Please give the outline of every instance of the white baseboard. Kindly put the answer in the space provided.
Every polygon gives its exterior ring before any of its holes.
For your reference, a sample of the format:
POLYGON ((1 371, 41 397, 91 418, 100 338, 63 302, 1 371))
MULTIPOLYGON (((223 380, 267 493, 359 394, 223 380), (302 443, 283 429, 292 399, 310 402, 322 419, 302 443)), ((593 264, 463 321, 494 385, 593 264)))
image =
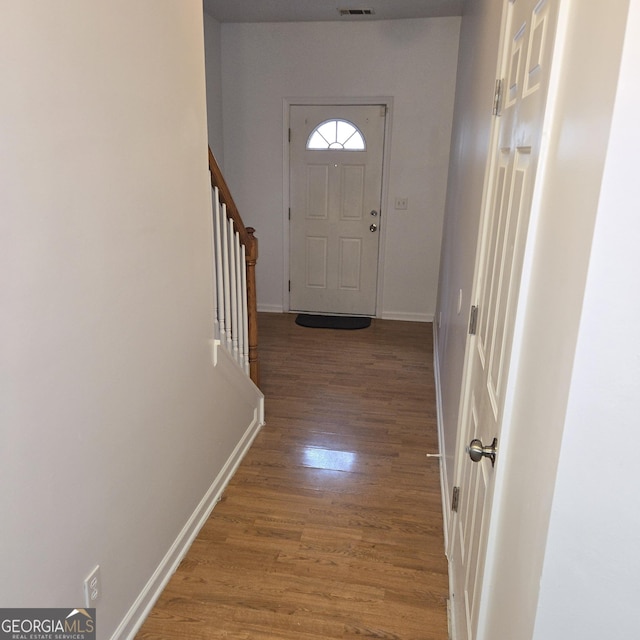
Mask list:
POLYGON ((408 321, 417 322, 432 323, 434 320, 434 313, 429 314, 408 312, 392 311, 382 311, 381 319, 390 320, 408 321))
POLYGON ((279 313, 283 313, 284 309, 282 305, 264 304, 258 302, 257 308, 258 312, 279 313))
POLYGON ((148 615, 168 582, 178 567, 200 530, 207 520, 237 468, 259 431, 263 423, 261 416, 262 407, 254 409, 254 418, 222 469, 170 548, 152 576, 112 636, 110 640, 132 640, 148 615))

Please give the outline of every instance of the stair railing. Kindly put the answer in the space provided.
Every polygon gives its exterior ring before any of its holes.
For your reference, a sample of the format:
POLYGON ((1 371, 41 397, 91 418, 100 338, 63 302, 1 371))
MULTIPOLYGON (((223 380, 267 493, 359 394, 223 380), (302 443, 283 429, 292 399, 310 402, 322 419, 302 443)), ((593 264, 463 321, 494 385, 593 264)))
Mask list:
POLYGON ((213 196, 214 247, 216 273, 216 319, 218 323, 221 344, 229 351, 255 384, 259 385, 257 305, 255 268, 258 256, 258 242, 253 228, 245 227, 225 180, 212 152, 209 147, 209 166, 213 196))

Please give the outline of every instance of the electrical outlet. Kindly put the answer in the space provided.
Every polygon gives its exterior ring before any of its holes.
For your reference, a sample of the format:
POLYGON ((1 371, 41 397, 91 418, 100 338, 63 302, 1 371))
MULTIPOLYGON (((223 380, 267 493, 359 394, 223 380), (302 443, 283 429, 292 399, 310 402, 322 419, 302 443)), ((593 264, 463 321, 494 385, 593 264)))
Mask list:
POLYGON ((90 608, 95 607, 102 593, 100 574, 100 567, 98 564, 89 575, 84 579, 85 607, 90 608))
POLYGON ((395 200, 395 209, 398 210, 407 210, 408 208, 408 198, 404 197, 396 197, 395 200))

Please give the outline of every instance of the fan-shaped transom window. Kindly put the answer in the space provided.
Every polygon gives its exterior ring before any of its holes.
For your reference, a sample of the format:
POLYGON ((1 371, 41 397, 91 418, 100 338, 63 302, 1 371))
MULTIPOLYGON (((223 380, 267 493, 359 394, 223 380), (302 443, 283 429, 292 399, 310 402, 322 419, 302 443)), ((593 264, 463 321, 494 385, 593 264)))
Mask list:
POLYGON ((324 122, 317 126, 311 134, 308 139, 306 147, 309 150, 335 150, 364 151, 366 148, 364 137, 358 128, 352 123, 348 121, 339 119, 333 119, 324 122))

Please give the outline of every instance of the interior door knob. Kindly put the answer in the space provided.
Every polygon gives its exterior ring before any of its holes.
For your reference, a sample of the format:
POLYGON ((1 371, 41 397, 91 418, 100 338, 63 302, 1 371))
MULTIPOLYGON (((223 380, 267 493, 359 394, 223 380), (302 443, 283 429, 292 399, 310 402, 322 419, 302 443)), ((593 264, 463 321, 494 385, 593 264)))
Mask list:
POLYGON ((495 464, 495 460, 497 451, 497 438, 494 438, 491 445, 487 446, 484 446, 481 440, 477 439, 472 440, 467 449, 470 457, 473 462, 479 462, 483 457, 487 457, 491 460, 492 468, 495 464))
POLYGON ((377 229, 377 225, 374 223, 372 223, 369 228, 369 229, 371 232, 375 232, 377 229))

